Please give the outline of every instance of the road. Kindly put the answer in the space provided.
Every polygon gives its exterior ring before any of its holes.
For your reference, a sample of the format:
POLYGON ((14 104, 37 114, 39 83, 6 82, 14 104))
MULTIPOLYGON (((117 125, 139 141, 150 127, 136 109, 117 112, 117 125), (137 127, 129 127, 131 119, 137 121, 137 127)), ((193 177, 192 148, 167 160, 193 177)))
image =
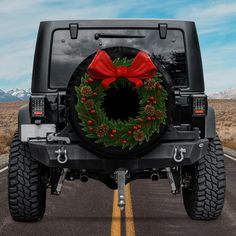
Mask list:
POLYGON ((236 174, 236 160, 225 157, 227 180, 226 197, 224 209, 221 217, 213 221, 194 221, 188 218, 184 209, 181 195, 174 196, 170 194, 169 183, 165 180, 161 180, 157 182, 152 182, 148 180, 141 180, 135 181, 126 187, 127 203, 126 211, 121 213, 116 206, 117 202, 117 192, 109 189, 101 183, 91 180, 86 183, 81 183, 80 181, 66 182, 63 186, 62 194, 59 196, 51 196, 48 191, 46 214, 42 221, 35 223, 18 223, 13 221, 9 214, 7 200, 7 170, 0 172, 0 236, 43 235, 61 235, 104 236, 109 235, 114 236, 125 235, 129 236, 174 235, 198 235, 204 236, 219 235, 230 236, 236 235, 236 190, 235 186, 236 174))

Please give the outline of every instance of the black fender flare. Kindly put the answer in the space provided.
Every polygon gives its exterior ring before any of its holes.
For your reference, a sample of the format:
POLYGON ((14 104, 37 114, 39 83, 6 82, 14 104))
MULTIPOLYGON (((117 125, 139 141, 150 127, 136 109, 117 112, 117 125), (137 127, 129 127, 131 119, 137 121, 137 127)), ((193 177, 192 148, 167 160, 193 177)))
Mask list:
POLYGON ((21 124, 31 124, 30 113, 29 108, 29 104, 28 104, 21 106, 18 113, 18 128, 19 136, 20 138, 21 130, 21 124))
POLYGON ((211 139, 216 137, 217 133, 216 135, 216 128, 215 113, 214 109, 210 106, 208 106, 207 115, 205 118, 205 138, 211 139))

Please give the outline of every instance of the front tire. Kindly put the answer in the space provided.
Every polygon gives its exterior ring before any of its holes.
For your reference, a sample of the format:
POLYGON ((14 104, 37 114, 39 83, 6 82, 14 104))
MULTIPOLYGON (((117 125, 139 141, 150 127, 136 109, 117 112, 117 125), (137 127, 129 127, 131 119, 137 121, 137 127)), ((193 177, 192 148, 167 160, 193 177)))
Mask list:
POLYGON ((10 150, 9 162, 8 183, 8 189, 9 209, 12 217, 15 221, 28 222, 39 221, 43 216, 45 211, 46 193, 46 188, 43 182, 43 169, 42 165, 33 159, 29 149, 28 144, 22 143, 19 138, 17 133, 12 142, 10 150))
POLYGON ((210 141, 208 149, 206 155, 193 165, 189 166, 183 168, 183 174, 185 177, 188 176, 190 183, 187 188, 183 188, 183 196, 184 204, 186 211, 190 218, 197 220, 209 220, 216 219, 221 213, 223 208, 225 191, 225 178, 224 159, 224 155, 221 143, 218 136, 210 141))

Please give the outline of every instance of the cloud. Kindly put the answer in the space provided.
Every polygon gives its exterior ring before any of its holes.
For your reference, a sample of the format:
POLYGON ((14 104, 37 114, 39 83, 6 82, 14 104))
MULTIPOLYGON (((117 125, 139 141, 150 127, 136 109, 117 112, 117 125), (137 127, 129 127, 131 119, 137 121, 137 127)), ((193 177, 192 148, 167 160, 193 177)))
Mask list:
POLYGON ((222 91, 230 87, 236 88, 236 81, 235 77, 236 73, 236 68, 224 69, 219 68, 221 69, 216 68, 215 70, 205 73, 205 85, 206 91, 208 94, 219 91, 222 91))
MULTIPOLYGON (((196 21, 197 28, 200 36, 203 62, 207 81, 207 89, 220 89, 221 81, 218 79, 214 81, 216 68, 218 72, 223 71, 227 74, 227 84, 235 84, 234 73, 233 64, 236 60, 236 2, 227 0, 222 3, 222 1, 209 1, 200 0, 196 2, 189 0, 170 1, 150 0, 145 1, 129 0, 118 0, 114 1, 104 0, 74 0, 70 1, 60 0, 16 0, 12 1, 6 0, 1 0, 0 5, 0 13, 1 17, 0 26, 0 53, 1 57, 0 70, 0 87, 4 85, 6 87, 6 81, 11 80, 9 87, 13 85, 12 81, 15 81, 17 85, 23 84, 19 78, 28 78, 32 70, 34 50, 39 22, 43 20, 49 20, 93 18, 99 18, 140 17, 177 18, 182 19, 187 18, 196 21)), ((23 82, 30 84, 28 79, 23 82)))
POLYGON ((217 18, 218 19, 231 16, 231 15, 235 15, 236 11, 236 3, 228 2, 229 3, 210 4, 208 7, 202 6, 194 8, 191 10, 189 11, 188 9, 188 14, 193 17, 196 18, 203 20, 204 20, 207 18, 209 20, 213 20, 217 18))
POLYGON ((16 79, 26 74, 27 74, 31 73, 33 61, 33 57, 35 40, 30 40, 26 41, 22 41, 18 43, 13 43, 1 48, 0 51, 1 58, 0 69, 0 80, 4 81, 2 80, 16 79))
POLYGON ((234 31, 235 33, 235 27, 232 27, 232 24, 226 24, 231 21, 235 23, 236 17, 236 3, 234 2, 229 1, 224 3, 216 3, 218 2, 209 3, 209 1, 204 1, 202 2, 193 4, 184 8, 175 15, 179 18, 186 16, 191 19, 195 21, 199 29, 200 34, 210 34, 218 32, 221 33, 230 32, 234 31))

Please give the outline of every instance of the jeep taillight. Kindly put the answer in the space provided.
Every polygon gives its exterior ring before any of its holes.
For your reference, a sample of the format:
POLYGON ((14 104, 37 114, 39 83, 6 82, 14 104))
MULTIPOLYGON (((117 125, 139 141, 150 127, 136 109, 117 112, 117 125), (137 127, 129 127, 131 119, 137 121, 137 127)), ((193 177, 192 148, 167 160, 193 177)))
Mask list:
POLYGON ((193 112, 193 116, 196 117, 202 117, 206 115, 207 109, 207 96, 205 95, 192 95, 192 100, 193 112))
POLYGON ((31 96, 30 101, 31 113, 31 117, 34 118, 44 118, 45 116, 45 97, 43 96, 31 96))

